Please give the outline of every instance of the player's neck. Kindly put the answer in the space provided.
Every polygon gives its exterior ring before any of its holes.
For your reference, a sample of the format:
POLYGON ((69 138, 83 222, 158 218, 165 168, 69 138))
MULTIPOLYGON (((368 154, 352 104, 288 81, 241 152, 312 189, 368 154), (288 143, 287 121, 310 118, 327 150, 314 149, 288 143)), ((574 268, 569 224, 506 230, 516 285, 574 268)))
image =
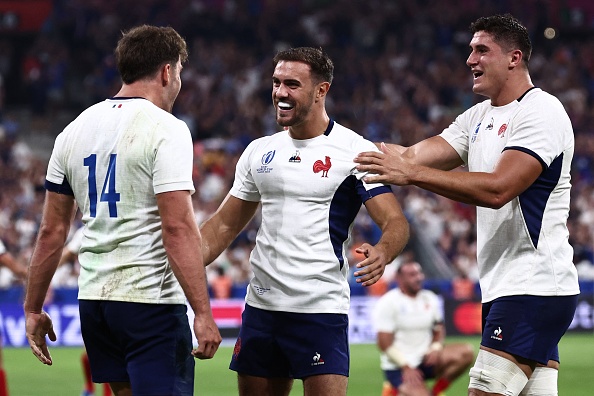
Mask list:
POLYGON ((405 295, 411 298, 416 298, 417 294, 418 296, 419 291, 409 290, 402 288, 400 288, 401 292, 405 295))
POLYGON ((114 97, 128 97, 143 98, 148 100, 158 107, 168 111, 165 104, 162 96, 159 91, 156 90, 153 83, 142 80, 131 84, 123 84, 120 90, 114 97))
POLYGON ((319 136, 325 133, 328 127, 330 121, 329 117, 325 111, 318 116, 315 116, 310 119, 303 122, 298 125, 294 125, 289 127, 289 134, 291 138, 299 140, 311 139, 319 136))
POLYGON ((497 94, 490 98, 492 106, 504 106, 520 98, 527 91, 534 86, 528 74, 524 74, 508 80, 505 85, 497 94))

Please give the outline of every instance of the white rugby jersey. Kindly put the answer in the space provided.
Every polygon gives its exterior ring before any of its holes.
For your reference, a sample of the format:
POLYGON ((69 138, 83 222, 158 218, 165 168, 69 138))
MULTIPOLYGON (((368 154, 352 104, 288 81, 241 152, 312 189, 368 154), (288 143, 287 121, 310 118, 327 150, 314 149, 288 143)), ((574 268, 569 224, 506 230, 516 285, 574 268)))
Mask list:
POLYGON ((361 179, 365 173, 358 172, 353 160, 358 153, 377 149, 374 144, 331 120, 325 134, 311 139, 301 140, 292 139, 287 130, 255 140, 245 149, 237 164, 234 183, 230 193, 237 198, 262 203, 262 221, 250 259, 254 275, 249 284, 245 300, 249 305, 266 310, 305 313, 349 313, 350 291, 347 279, 349 267, 346 254, 353 222, 363 202, 376 195, 391 192, 390 188, 382 184, 366 184, 361 179))
MULTIPOLYGON (((414 297, 406 296, 398 287, 389 291, 379 298, 372 312, 372 318, 376 332, 394 333, 395 338, 394 343, 397 349, 402 353, 410 367, 417 367, 422 361, 425 354, 428 350, 433 339, 433 330, 436 324, 443 322, 443 315, 439 300, 435 293, 429 290, 422 290, 414 297)), ((380 358, 382 370, 393 370, 400 368, 382 352, 380 358)))
POLYGON ((447 128, 440 135, 456 150, 471 172, 493 172, 503 150, 520 150, 538 159, 543 167, 543 171, 536 181, 524 192, 498 210, 477 206, 477 258, 480 274, 480 283, 483 303, 502 296, 515 295, 534 295, 551 296, 574 295, 579 293, 577 272, 573 263, 573 250, 568 241, 569 234, 566 224, 570 206, 570 170, 574 149, 574 137, 571 122, 561 103, 553 96, 537 88, 532 88, 521 98, 504 106, 495 107, 487 100, 474 106, 462 114, 447 128))
POLYGON ((67 194, 73 194, 83 215, 82 219, 85 229, 80 251, 79 299, 124 301, 144 303, 185 304, 185 296, 170 267, 161 239, 161 224, 155 194, 172 191, 187 190, 193 193, 192 170, 193 152, 190 132, 185 123, 143 98, 112 98, 90 107, 65 128, 56 140, 47 171, 46 188, 51 191, 67 194))

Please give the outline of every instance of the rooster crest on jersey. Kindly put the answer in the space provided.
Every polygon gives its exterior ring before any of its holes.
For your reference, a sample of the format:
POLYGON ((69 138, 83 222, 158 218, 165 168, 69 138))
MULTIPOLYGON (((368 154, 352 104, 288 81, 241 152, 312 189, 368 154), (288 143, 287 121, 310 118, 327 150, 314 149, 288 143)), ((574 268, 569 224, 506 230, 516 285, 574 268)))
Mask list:
POLYGON ((313 172, 316 173, 322 172, 322 177, 328 177, 328 171, 331 167, 331 163, 330 158, 329 156, 325 156, 325 163, 320 160, 316 160, 313 165, 313 172))

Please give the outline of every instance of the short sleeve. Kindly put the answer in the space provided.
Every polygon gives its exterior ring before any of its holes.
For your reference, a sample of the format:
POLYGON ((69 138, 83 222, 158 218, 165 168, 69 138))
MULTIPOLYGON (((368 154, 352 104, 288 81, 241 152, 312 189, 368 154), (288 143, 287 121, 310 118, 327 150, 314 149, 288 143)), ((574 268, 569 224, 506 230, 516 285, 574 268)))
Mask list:
MULTIPOLYGON (((453 147, 465 164, 468 162, 469 138, 468 114, 469 110, 460 115, 445 129, 441 132, 440 136, 453 147)), ((477 133, 480 126, 480 124, 475 127, 477 133)))
POLYGON ((186 190, 194 193, 195 189, 193 183, 192 177, 193 161, 193 146, 190 132, 186 124, 182 121, 176 119, 177 123, 172 123, 172 128, 163 131, 156 148, 153 172, 153 186, 155 194, 173 191, 179 191, 186 190))
POLYGON ((257 140, 252 142, 251 142, 241 155, 236 166, 235 177, 233 185, 230 191, 230 194, 238 198, 246 201, 259 202, 261 198, 259 191, 252 175, 251 163, 251 159, 257 140))

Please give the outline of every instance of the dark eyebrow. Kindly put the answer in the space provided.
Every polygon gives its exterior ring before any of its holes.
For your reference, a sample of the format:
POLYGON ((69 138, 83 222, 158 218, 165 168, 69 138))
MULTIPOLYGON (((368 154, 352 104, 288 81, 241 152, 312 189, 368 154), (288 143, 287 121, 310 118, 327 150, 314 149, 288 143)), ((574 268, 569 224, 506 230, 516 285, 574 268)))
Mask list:
MULTIPOLYGON (((480 50, 486 50, 490 48, 486 45, 482 44, 477 44, 475 47, 475 49, 480 50)), ((473 46, 469 46, 471 50, 473 50, 473 46)))
MULTIPOLYGON (((283 81, 285 85, 290 84, 294 84, 301 85, 301 83, 299 80, 291 79, 285 79, 283 81)), ((273 81, 281 81, 278 77, 274 76, 272 77, 273 81)))

